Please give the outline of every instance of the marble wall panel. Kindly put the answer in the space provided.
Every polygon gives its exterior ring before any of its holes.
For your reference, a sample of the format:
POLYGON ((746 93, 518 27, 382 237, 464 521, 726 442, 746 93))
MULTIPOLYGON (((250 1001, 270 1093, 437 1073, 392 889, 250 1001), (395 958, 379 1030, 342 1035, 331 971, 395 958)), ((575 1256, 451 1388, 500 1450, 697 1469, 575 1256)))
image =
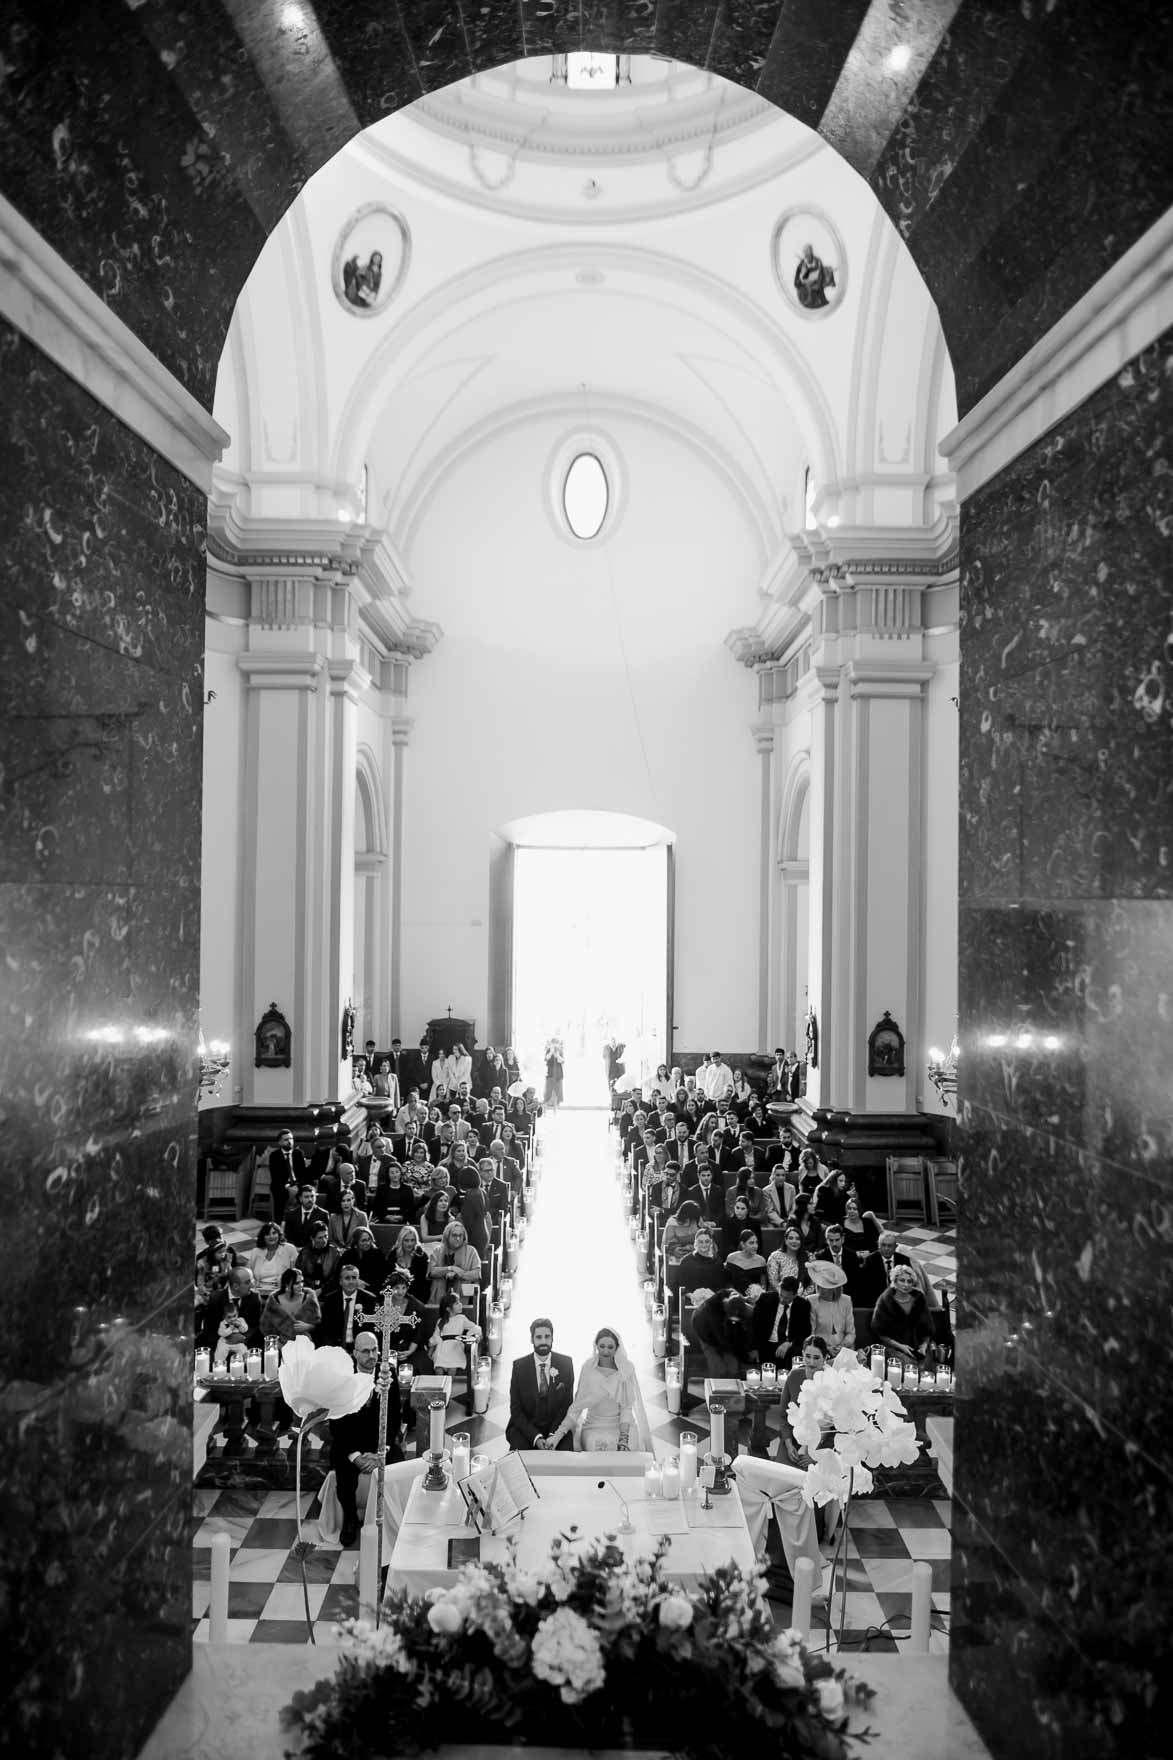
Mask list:
POLYGON ((0 1138, 5 1204, 6 1275, 0 1281, 0 1415, 8 1518, 0 1545, 0 1639, 16 1693, 6 1708, 19 1752, 34 1757, 84 1752, 104 1760, 133 1755, 189 1664, 191 1227, 198 1008, 204 498, 23 340, 0 326, 0 850, 0 946, 0 1138))
POLYGON ((1002 900, 1167 895, 1173 873, 1173 692, 1169 682, 1173 651, 1166 587, 1173 558, 1173 337, 1168 333, 966 505, 962 544, 961 622, 963 643, 961 876, 964 897, 1002 900))
POLYGON ((870 0, 843 0, 831 9, 820 0, 788 0, 779 10, 779 18, 761 73, 754 83, 759 94, 812 128, 816 129, 840 75, 845 58, 869 8, 870 0))

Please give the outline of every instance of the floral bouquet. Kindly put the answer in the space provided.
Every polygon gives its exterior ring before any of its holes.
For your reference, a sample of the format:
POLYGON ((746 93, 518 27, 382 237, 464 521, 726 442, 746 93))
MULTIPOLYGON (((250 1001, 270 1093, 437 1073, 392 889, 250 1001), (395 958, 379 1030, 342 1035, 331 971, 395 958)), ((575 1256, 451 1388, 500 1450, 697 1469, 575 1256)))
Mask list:
POLYGON ((665 1537, 650 1558, 630 1559, 610 1535, 579 1553, 572 1529, 537 1570, 520 1570, 511 1545, 507 1562, 465 1566, 453 1586, 420 1597, 392 1592, 381 1625, 349 1621, 341 1628, 344 1650, 335 1676, 296 1696, 282 1718, 295 1743, 288 1751, 309 1760, 383 1760, 451 1743, 540 1744, 573 1748, 646 1748, 695 1760, 762 1751, 779 1760, 844 1760, 850 1707, 869 1703, 872 1690, 847 1679, 825 1656, 807 1652, 797 1632, 775 1630, 759 1574, 724 1565, 692 1593, 664 1579, 665 1537))

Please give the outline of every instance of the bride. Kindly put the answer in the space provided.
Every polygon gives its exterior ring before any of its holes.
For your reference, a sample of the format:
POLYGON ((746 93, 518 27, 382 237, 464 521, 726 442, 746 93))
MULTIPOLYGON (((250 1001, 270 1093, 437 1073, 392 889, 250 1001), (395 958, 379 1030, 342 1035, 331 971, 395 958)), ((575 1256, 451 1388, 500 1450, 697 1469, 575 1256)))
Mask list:
POLYGON ((554 1449, 565 1434, 581 1429, 574 1446, 587 1451, 651 1449, 650 1433, 635 1370, 615 1329, 603 1328, 595 1335, 593 1355, 583 1362, 574 1399, 557 1430, 547 1438, 546 1446, 554 1449))

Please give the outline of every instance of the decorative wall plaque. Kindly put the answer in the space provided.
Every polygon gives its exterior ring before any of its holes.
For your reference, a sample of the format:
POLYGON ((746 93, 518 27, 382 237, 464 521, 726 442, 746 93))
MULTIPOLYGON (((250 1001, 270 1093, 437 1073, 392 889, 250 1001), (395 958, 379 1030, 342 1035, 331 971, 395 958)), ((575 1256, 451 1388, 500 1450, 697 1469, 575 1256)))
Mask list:
POLYGON ((334 292, 341 305, 351 316, 372 317, 383 311, 399 291, 409 267, 411 251, 410 231, 404 218, 384 203, 363 204, 351 217, 343 228, 334 247, 331 275, 334 292))
POLYGON ((868 1041, 868 1075, 880 1077, 892 1076, 901 1077, 905 1074, 905 1040, 900 1028, 886 1010, 881 1020, 873 1029, 868 1041))
POLYGON ((805 317, 826 316, 841 303, 845 292, 847 264, 842 241, 831 219, 816 208, 791 209, 782 216, 775 227, 771 243, 771 256, 776 277, 788 303, 805 317))
POLYGON ((291 1067, 291 1028, 274 1001, 269 1007, 256 1028, 255 1037, 255 1067, 286 1068, 291 1067))

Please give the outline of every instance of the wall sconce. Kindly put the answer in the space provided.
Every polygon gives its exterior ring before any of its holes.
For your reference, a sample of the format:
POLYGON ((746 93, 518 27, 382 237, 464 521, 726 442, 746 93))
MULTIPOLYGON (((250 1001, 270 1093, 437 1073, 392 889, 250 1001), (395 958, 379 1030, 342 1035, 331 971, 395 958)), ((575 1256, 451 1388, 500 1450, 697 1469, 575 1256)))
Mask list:
POLYGON ((225 1074, 230 1064, 230 1046, 228 1042, 216 1040, 206 1043, 201 1034, 198 1044, 200 1064, 199 1091, 201 1097, 217 1097, 225 1074))
POLYGON ((929 1078, 941 1101, 947 1105, 956 1101, 958 1073, 959 1044, 955 1035, 946 1054, 934 1046, 929 1049, 927 1067, 929 1078))

